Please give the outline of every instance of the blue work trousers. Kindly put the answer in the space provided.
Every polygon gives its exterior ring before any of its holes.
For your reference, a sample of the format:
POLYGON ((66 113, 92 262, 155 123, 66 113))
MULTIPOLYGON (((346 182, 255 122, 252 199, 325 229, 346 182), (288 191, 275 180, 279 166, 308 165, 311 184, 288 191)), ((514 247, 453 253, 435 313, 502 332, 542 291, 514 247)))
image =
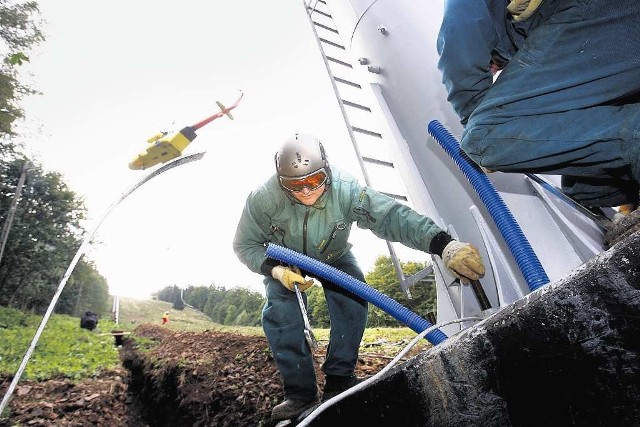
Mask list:
POLYGON ((489 169, 508 172, 531 172, 563 175, 562 183, 564 191, 587 206, 615 206, 626 203, 637 203, 640 177, 640 0, 546 0, 532 19, 542 19, 541 24, 534 29, 471 115, 461 140, 462 149, 477 163, 489 169))
MULTIPOLYGON (((284 385, 285 399, 313 400, 318 394, 316 374, 312 355, 305 339, 303 318, 295 293, 288 290, 278 281, 270 277, 265 277, 266 295, 267 301, 262 313, 262 325, 284 385)), ((318 278, 322 283, 331 322, 330 339, 326 357, 322 369, 326 375, 353 375, 357 359, 359 346, 365 329, 368 312, 368 305, 366 301, 348 292, 341 287, 322 278, 318 278)), ((331 266, 342 271, 359 280, 364 282, 364 276, 353 254, 349 251, 331 266)), ((302 295, 306 305, 306 294, 302 295)))

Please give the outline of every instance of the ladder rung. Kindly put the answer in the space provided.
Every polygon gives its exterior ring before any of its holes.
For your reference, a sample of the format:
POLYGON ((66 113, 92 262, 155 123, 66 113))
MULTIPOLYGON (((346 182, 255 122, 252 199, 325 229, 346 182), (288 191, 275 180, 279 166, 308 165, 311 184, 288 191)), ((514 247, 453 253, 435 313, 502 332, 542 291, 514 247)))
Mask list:
POLYGON ((377 190, 379 191, 379 192, 395 199, 398 200, 408 201, 407 197, 402 195, 392 194, 394 193, 389 193, 377 190))
POLYGON ((343 99, 342 101, 344 105, 345 105, 365 111, 370 112, 371 112, 371 109, 370 108, 363 105, 359 104, 346 100, 343 99))
POLYGON ((325 43, 340 49, 342 50, 346 50, 345 47, 339 44, 328 40, 321 37, 318 37, 321 42, 325 43))
POLYGON ((333 17, 329 14, 321 11, 317 9, 314 9, 308 6, 307 5, 307 9, 311 10, 311 11, 319 14, 329 18, 331 18, 333 17))
POLYGON ((329 56, 326 56, 327 60, 330 61, 334 62, 341 65, 345 66, 349 68, 353 68, 351 64, 329 56))
POLYGON ((360 84, 349 81, 338 77, 334 77, 335 81, 347 85, 360 89, 362 89, 362 87, 360 84))
MULTIPOLYGON (((343 51, 347 50, 344 46, 321 37, 318 34, 317 27, 334 34, 340 35, 330 14, 319 10, 315 7, 320 3, 326 6, 325 0, 310 0, 309 3, 305 0, 305 5, 308 12, 308 16, 313 28, 313 31, 324 60, 325 66, 332 81, 333 88, 336 96, 341 104, 340 105, 345 122, 350 131, 350 137, 360 160, 362 172, 363 172, 368 185, 370 185, 367 176, 365 163, 394 168, 394 163, 369 157, 364 157, 359 154, 354 133, 358 133, 364 135, 381 139, 384 137, 379 133, 351 125, 346 111, 344 105, 365 111, 372 112, 370 108, 360 104, 342 99, 336 86, 336 82, 359 89, 363 88, 361 85, 355 82, 334 76, 332 69, 329 65, 330 62, 353 69, 353 66, 349 63, 327 55, 323 44, 332 46, 343 51), (330 25, 333 25, 334 28, 319 22, 312 17, 314 11, 322 16, 329 18, 332 22, 326 22, 330 25)), ((391 242, 387 242, 390 254, 396 270, 396 273, 400 281, 400 287, 408 299, 412 299, 410 287, 417 279, 413 276, 408 280, 403 274, 398 260, 391 244, 391 242)), ((381 194, 384 194, 393 199, 401 201, 408 202, 408 198, 402 195, 385 192, 378 190, 381 194)), ((353 110, 351 114, 357 114, 353 110)))
POLYGON ((391 162, 381 160, 363 156, 362 160, 366 162, 383 166, 394 168, 395 167, 393 163, 391 162))
POLYGON ((379 138, 382 138, 382 135, 376 132, 371 131, 353 126, 351 126, 352 130, 355 132, 360 133, 371 136, 379 138))
POLYGON ((312 21, 314 25, 336 34, 339 34, 337 30, 335 29, 320 23, 315 21, 312 21))

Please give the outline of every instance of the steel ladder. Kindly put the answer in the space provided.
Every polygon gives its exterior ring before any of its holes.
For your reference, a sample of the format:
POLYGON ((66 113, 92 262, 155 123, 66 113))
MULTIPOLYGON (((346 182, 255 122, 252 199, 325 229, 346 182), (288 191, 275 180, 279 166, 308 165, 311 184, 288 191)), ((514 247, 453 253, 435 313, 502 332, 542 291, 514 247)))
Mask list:
MULTIPOLYGON (((371 101, 372 97, 369 86, 359 83, 362 79, 352 64, 349 52, 341 40, 339 32, 325 0, 304 0, 305 9, 316 41, 328 74, 366 185, 401 202, 411 206, 409 198, 405 195, 406 191, 391 159, 385 141, 385 129, 379 129, 375 107, 377 103, 371 101)), ((431 275, 433 271, 431 265, 411 276, 406 277, 400 265, 393 242, 386 242, 402 290, 408 299, 412 299, 411 288, 418 282, 431 275)), ((366 59, 359 59, 358 64, 362 66, 368 65, 366 59)), ((374 66, 367 66, 368 72, 378 72, 374 66)))

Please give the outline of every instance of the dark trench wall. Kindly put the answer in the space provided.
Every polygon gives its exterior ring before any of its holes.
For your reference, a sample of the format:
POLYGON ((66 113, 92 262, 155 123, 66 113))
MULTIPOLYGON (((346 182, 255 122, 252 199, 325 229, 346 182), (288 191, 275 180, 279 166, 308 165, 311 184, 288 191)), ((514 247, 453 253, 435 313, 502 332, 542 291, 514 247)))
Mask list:
POLYGON ((630 238, 582 266, 558 282, 544 287, 430 350, 395 368, 384 378, 356 394, 332 406, 311 421, 312 426, 336 424, 348 419, 358 420, 361 425, 392 426, 559 426, 575 425, 640 426, 640 232, 630 238))

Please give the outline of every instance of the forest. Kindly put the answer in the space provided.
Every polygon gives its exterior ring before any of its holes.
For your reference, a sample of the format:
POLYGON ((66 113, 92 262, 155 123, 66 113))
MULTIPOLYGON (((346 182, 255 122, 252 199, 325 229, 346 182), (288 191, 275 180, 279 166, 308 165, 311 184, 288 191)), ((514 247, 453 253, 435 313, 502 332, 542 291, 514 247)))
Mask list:
MULTIPOLYGON (((224 325, 249 326, 259 326, 261 312, 264 301, 262 294, 242 288, 227 289, 222 286, 191 286, 184 290, 174 286, 166 287, 157 293, 156 297, 160 300, 172 303, 174 309, 183 309, 185 303, 202 312, 215 322, 224 325)), ((401 289, 391 258, 387 256, 380 256, 376 261, 374 269, 365 275, 366 283, 424 318, 435 312, 436 306, 436 296, 435 283, 432 275, 417 283, 411 290, 412 299, 407 299, 401 289)), ((310 323, 315 327, 326 328, 330 327, 329 316, 321 286, 314 286, 306 291, 308 298, 308 312, 310 323)), ((391 316, 375 306, 370 305, 367 327, 393 327, 404 326, 391 316)), ((415 262, 399 262, 404 273, 408 277, 424 269, 426 264, 415 262)))
MULTIPOLYGON (((25 96, 39 93, 24 81, 20 66, 29 61, 29 55, 44 39, 36 2, 17 2, 0 0, 0 29, 2 60, 0 64, 0 225, 0 305, 37 313, 45 312, 67 267, 80 246, 86 231, 82 225, 87 213, 83 200, 72 191, 58 172, 45 171, 39 163, 25 154, 26 148, 18 126, 24 115, 19 103, 25 96)), ((70 277, 56 307, 56 312, 75 315, 88 310, 100 313, 108 312, 108 286, 91 261, 81 260, 70 277)))

